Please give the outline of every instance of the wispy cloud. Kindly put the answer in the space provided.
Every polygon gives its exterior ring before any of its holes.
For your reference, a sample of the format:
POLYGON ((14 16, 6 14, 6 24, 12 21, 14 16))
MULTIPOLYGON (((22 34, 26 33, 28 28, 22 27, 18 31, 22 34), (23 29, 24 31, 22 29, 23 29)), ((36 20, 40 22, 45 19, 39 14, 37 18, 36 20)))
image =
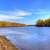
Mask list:
POLYGON ((33 10, 33 14, 41 14, 39 15, 46 14, 50 14, 50 11, 46 9, 36 9, 38 10, 33 10))
POLYGON ((0 20, 6 20, 4 21, 12 19, 13 20, 22 19, 26 16, 29 16, 33 14, 24 10, 17 10, 12 12, 8 11, 0 11, 0 20))
POLYGON ((37 16, 36 20, 39 19, 45 19, 50 17, 50 10, 46 9, 36 9, 38 10, 33 10, 33 14, 36 18, 37 16))
POLYGON ((16 12, 16 16, 27 16, 32 15, 32 13, 24 10, 17 10, 16 12))

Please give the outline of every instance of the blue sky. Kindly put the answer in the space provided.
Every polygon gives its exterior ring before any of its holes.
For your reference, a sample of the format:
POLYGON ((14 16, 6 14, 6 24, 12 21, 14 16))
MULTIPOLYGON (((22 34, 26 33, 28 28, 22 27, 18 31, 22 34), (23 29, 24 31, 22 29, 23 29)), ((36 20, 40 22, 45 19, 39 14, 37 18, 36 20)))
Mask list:
POLYGON ((38 19, 42 19, 49 18, 50 16, 50 0, 0 0, 0 21, 12 21, 18 23, 31 24, 35 24, 38 19))

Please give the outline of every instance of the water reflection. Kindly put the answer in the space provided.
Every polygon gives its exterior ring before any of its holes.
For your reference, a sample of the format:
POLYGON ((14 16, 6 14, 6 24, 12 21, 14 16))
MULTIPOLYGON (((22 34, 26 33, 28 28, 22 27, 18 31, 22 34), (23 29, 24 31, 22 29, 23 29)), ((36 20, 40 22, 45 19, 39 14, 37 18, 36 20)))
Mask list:
POLYGON ((14 27, 9 28, 11 27, 7 28, 0 28, 0 35, 4 35, 9 39, 10 39, 12 43, 16 45, 16 47, 21 48, 21 50, 50 50, 50 28, 46 27, 18 27, 20 28, 14 27))

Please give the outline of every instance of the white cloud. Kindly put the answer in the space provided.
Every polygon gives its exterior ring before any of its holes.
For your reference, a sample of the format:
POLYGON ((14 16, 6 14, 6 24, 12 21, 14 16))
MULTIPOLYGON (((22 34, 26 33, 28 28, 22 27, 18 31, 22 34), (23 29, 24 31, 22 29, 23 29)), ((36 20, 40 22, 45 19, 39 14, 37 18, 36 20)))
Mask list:
POLYGON ((21 11, 17 11, 16 16, 28 16, 33 14, 31 13, 26 11, 20 10, 21 11))
POLYGON ((0 20, 6 20, 15 19, 13 20, 19 19, 23 19, 25 17, 23 16, 28 16, 32 15, 32 13, 22 10, 18 10, 13 12, 5 11, 0 11, 0 20))
POLYGON ((24 17, 19 17, 7 15, 0 15, 0 19, 20 19, 24 17))

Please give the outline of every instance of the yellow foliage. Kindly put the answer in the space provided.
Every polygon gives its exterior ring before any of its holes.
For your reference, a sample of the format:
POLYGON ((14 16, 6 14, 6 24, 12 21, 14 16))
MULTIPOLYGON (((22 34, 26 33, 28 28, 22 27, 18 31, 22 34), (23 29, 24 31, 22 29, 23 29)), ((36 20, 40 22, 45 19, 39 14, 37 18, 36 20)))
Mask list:
POLYGON ((50 18, 49 18, 45 20, 38 20, 36 24, 38 26, 47 26, 45 25, 50 26, 50 18))
POLYGON ((19 24, 15 22, 7 22, 3 21, 5 22, 1 21, 0 22, 0 27, 9 27, 10 26, 12 27, 16 26, 14 27, 18 26, 16 27, 23 26, 27 26, 24 24, 19 24))

